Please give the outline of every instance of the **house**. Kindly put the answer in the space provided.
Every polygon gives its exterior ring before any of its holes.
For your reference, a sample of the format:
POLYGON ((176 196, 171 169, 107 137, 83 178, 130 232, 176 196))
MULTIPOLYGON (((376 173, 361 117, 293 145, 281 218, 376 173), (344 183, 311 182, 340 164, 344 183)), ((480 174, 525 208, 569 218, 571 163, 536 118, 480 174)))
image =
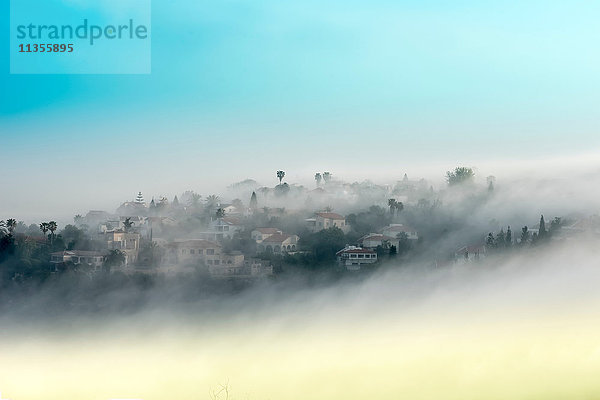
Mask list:
POLYGON ((205 232, 210 238, 214 237, 214 240, 219 240, 225 238, 231 238, 237 232, 243 230, 243 226, 240 219, 237 217, 229 216, 231 217, 225 217, 217 218, 210 222, 210 232, 205 232))
POLYGON ((387 236, 382 234, 375 233, 371 233, 361 237, 358 241, 359 245, 364 248, 374 249, 380 246, 384 248, 388 248, 392 245, 398 247, 399 239, 394 237, 387 236))
POLYGON ((243 209, 239 209, 235 206, 231 204, 222 204, 218 207, 222 209, 223 209, 226 215, 231 216, 236 215, 240 215, 242 214, 244 210, 243 209))
POLYGON ((269 236, 257 245, 257 252, 262 253, 264 252, 278 254, 291 252, 296 251, 299 239, 298 235, 292 235, 277 233, 269 236))
POLYGON ((209 273, 213 276, 227 276, 244 275, 244 256, 240 251, 235 251, 228 254, 221 254, 219 258, 220 259, 206 260, 208 267, 209 273))
POLYGON ((221 259, 221 246, 217 243, 201 239, 186 239, 184 240, 177 240, 167 244, 166 249, 167 247, 163 261, 168 264, 179 264, 203 262, 207 265, 220 265, 221 259))
POLYGON ((382 234, 389 237, 398 238, 398 234, 405 233, 409 240, 418 240, 418 234, 416 230, 412 227, 401 224, 391 224, 381 230, 382 234))
POLYGON ((463 246, 455 252, 455 259, 457 262, 464 261, 471 261, 486 257, 487 253, 485 244, 475 244, 471 245, 463 246))
POLYGON ((76 265, 86 265, 91 267, 95 270, 101 268, 105 258, 105 252, 72 250, 70 251, 64 251, 51 253, 51 258, 50 262, 55 265, 70 262, 76 265))
POLYGON ((315 214, 315 218, 310 218, 306 220, 309 229, 313 232, 317 232, 321 230, 336 227, 340 228, 342 231, 346 232, 349 230, 346 224, 345 217, 339 214, 331 212, 319 212, 315 214))
POLYGON ((336 253, 338 264, 344 267, 348 270, 360 270, 361 265, 368 264, 372 264, 377 262, 377 254, 374 250, 353 246, 348 245, 343 249, 336 253))
POLYGON ((140 246, 141 235, 138 233, 130 232, 126 232, 122 230, 106 231, 103 236, 108 250, 121 250, 125 255, 125 265, 129 265, 137 262, 140 246))
POLYGON ((251 276, 256 276, 254 277, 273 275, 273 267, 269 261, 253 258, 246 260, 244 262, 245 271, 251 276))
POLYGON ((256 243, 260 243, 268 237, 275 234, 282 234, 284 233, 280 230, 276 228, 255 228, 251 233, 251 237, 256 243))

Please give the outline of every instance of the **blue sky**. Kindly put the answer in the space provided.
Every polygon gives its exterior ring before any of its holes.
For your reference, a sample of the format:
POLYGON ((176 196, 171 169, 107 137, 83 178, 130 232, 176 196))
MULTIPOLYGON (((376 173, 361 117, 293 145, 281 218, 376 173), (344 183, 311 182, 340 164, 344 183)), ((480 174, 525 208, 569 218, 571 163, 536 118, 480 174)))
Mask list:
MULTIPOLYGON (((202 193, 250 176, 268 184, 276 169, 286 169, 290 179, 310 181, 313 171, 327 169, 347 179, 395 177, 428 165, 473 165, 486 160, 524 160, 587 153, 599 149, 600 53, 598 46, 600 5, 597 1, 424 1, 190 1, 168 2, 155 0, 152 4, 152 73, 148 75, 9 75, 8 70, 8 39, 2 38, 2 73, 0 77, 0 146, 8 172, 0 176, 0 185, 14 187, 9 199, 0 198, 0 210, 22 214, 35 207, 38 213, 67 212, 73 207, 105 207, 140 190, 154 194, 174 194, 190 188, 202 193), (70 201, 51 199, 39 203, 31 200, 35 190, 52 191, 60 180, 70 201)), ((2 29, 8 30, 8 4, 3 5, 2 29)), ((109 10, 115 0, 101 0, 109 10)), ((69 0, 80 7, 84 0, 69 0)))

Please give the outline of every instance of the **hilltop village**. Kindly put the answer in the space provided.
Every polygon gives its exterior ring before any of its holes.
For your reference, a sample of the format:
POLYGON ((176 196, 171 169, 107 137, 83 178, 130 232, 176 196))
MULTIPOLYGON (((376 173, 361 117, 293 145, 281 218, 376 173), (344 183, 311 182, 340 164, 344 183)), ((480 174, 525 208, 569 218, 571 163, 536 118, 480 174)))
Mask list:
POLYGON ((162 196, 147 198, 140 191, 114 211, 92 210, 83 215, 76 215, 72 223, 60 228, 54 221, 28 225, 11 218, 0 223, 2 276, 5 281, 25 280, 29 277, 75 270, 92 276, 98 273, 120 272, 124 274, 173 275, 199 271, 213 278, 239 278, 250 279, 270 277, 287 270, 315 271, 324 269, 341 272, 369 271, 384 265, 398 266, 417 259, 437 268, 454 263, 474 262, 493 254, 554 240, 561 240, 585 233, 598 234, 600 224, 597 216, 570 219, 541 217, 529 225, 521 224, 514 233, 510 225, 497 222, 483 224, 474 219, 478 209, 485 216, 495 195, 495 177, 487 177, 485 183, 477 184, 472 169, 459 167, 447 173, 445 186, 437 190, 424 179, 410 180, 406 174, 393 185, 378 185, 371 182, 347 183, 337 180, 328 172, 315 174, 315 188, 285 183, 285 171, 276 171, 277 184, 273 187, 262 186, 250 179, 230 186, 224 195, 202 195, 191 190, 169 198, 162 196))

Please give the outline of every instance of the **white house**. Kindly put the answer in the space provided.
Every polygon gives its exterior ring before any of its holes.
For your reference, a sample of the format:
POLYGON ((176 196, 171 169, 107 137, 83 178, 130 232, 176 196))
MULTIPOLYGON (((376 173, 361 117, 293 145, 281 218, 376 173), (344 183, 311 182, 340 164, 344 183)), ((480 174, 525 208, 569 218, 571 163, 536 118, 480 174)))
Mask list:
POLYGON ((224 217, 218 218, 210 222, 210 226, 211 232, 207 232, 214 234, 215 239, 231 238, 237 232, 243 230, 243 226, 240 219, 236 217, 224 217))
POLYGON ((315 218, 311 218, 306 220, 309 229, 314 232, 317 232, 321 230, 336 227, 340 228, 342 231, 347 232, 349 229, 346 223, 345 217, 339 214, 331 212, 319 212, 315 214, 315 218))
POLYGON ((62 263, 71 262, 76 265, 85 265, 93 267, 95 269, 99 269, 102 265, 104 261, 105 257, 105 253, 94 251, 89 251, 73 250, 69 251, 57 252, 51 253, 51 264, 60 264, 62 263))
POLYGON ((220 265, 221 246, 217 243, 201 239, 185 239, 183 240, 176 240, 168 244, 167 245, 164 262, 168 264, 175 264, 196 263, 201 261, 208 265, 220 265))
POLYGON ((418 234, 416 230, 412 227, 401 224, 391 224, 381 230, 382 234, 389 237, 397 238, 400 233, 406 233, 408 240, 418 240, 418 234))
POLYGON ((265 252, 278 254, 292 252, 297 250, 299 238, 297 235, 290 235, 286 234, 276 233, 265 238, 262 242, 257 245, 257 252, 260 253, 265 252))
POLYGON ((280 230, 276 228, 257 228, 251 232, 251 237, 256 243, 260 243, 267 238, 275 234, 282 234, 284 233, 280 230))
POLYGON ((398 247, 399 239, 394 237, 387 236, 382 234, 375 233, 371 233, 361 237, 358 241, 359 245, 365 248, 375 249, 379 246, 386 248, 392 245, 398 247))
POLYGON ((348 270, 359 270, 361 267, 361 265, 368 264, 372 264, 377 262, 377 253, 374 251, 369 249, 353 246, 348 246, 348 244, 345 248, 337 252, 336 255, 339 265, 344 266, 348 270))
POLYGON ((135 263, 137 260, 140 248, 141 235, 139 233, 127 232, 120 230, 104 232, 104 239, 108 250, 121 250, 125 255, 125 264, 128 265, 135 263))

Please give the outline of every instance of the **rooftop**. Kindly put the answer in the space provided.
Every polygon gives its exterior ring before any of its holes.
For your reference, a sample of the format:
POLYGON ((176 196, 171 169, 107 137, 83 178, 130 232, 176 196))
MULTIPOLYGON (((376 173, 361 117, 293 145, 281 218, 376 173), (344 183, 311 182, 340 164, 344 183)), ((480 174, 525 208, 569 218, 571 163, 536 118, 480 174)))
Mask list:
POLYGON ((339 214, 331 212, 319 212, 315 214, 323 218, 337 220, 343 220, 346 218, 345 217, 339 214))
POLYGON ((269 243, 267 242, 274 243, 281 243, 291 237, 291 235, 277 233, 270 236, 263 241, 265 243, 269 243))

